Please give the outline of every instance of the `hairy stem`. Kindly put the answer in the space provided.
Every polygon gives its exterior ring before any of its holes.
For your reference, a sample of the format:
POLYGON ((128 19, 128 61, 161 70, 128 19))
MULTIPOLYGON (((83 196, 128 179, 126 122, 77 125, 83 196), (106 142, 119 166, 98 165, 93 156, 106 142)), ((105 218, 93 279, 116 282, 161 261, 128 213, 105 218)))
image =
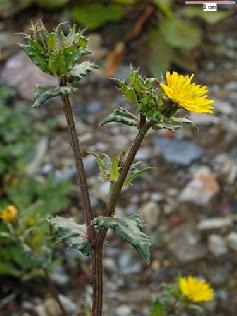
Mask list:
MULTIPOLYGON (((94 243, 96 237, 96 233, 93 225, 91 225, 91 221, 93 220, 94 216, 91 205, 86 176, 83 163, 80 142, 77 134, 71 105, 70 100, 68 95, 63 94, 61 95, 63 106, 63 110, 66 118, 68 131, 69 135, 74 158, 77 171, 78 180, 79 180, 80 195, 82 199, 83 206, 85 214, 87 233, 88 240, 93 243, 94 243)), ((60 86, 64 86, 68 84, 66 80, 60 80, 60 86)))
POLYGON ((92 315, 95 316, 100 316, 102 315, 103 305, 103 242, 101 245, 97 245, 92 256, 92 264, 93 284, 93 294, 92 311, 92 315))
MULTIPOLYGON (((144 116, 142 115, 141 114, 140 121, 140 127, 137 135, 132 145, 122 166, 121 171, 119 177, 117 181, 114 185, 113 188, 108 204, 107 212, 106 216, 111 216, 114 214, 116 206, 122 190, 124 182, 125 181, 131 166, 137 153, 137 152, 141 145, 144 138, 148 131, 151 127, 150 123, 146 124, 146 120, 144 116)), ((99 245, 103 245, 106 234, 108 229, 104 228, 103 228, 100 233, 98 237, 98 243, 99 245)))

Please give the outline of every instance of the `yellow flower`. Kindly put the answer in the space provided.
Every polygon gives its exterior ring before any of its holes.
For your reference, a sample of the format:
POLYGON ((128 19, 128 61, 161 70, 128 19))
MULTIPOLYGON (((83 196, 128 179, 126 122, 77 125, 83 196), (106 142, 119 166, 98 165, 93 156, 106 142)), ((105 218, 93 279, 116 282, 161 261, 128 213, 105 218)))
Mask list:
POLYGON ((190 276, 186 278, 183 277, 179 278, 179 287, 184 296, 188 297, 191 301, 195 302, 210 301, 213 299, 214 293, 213 289, 210 286, 205 280, 202 280, 192 276, 190 276))
POLYGON ((191 77, 187 76, 180 75, 176 72, 171 73, 166 71, 166 77, 167 85, 163 83, 159 83, 161 87, 167 96, 175 103, 180 107, 184 108, 189 111, 194 112, 213 112, 213 106, 214 100, 209 100, 207 97, 207 86, 201 86, 191 82, 194 76, 193 74, 191 77))
POLYGON ((6 208, 1 210, 0 213, 0 218, 6 221, 13 222, 14 222, 17 217, 18 212, 15 206, 13 205, 8 205, 6 208))

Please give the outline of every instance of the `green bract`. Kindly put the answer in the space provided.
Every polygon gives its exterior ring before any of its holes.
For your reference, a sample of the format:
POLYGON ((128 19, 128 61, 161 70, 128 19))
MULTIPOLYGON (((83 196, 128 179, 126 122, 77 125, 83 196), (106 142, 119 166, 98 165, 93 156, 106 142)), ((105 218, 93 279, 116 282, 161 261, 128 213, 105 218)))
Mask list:
MULTIPOLYGON (((75 77, 73 68, 78 61, 84 56, 90 53, 87 47, 87 39, 83 36, 83 32, 76 32, 76 26, 70 27, 66 35, 64 30, 65 26, 64 24, 60 24, 51 32, 47 31, 42 21, 37 23, 32 25, 31 30, 31 35, 24 34, 26 39, 26 44, 20 44, 20 45, 35 64, 44 72, 50 75, 62 78, 66 76, 72 79, 75 77)), ((89 68, 93 68, 91 63, 89 68)), ((78 72, 76 72, 77 77, 78 72)))

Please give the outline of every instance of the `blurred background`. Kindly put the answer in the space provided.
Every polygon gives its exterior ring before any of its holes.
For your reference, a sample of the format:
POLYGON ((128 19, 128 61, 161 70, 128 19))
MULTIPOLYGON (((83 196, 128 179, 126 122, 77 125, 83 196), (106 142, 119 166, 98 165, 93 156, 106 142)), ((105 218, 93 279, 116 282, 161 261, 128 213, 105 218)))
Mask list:
MULTIPOLYGON (((206 305, 207 315, 226 316, 236 316, 237 304, 237 135, 237 40, 237 21, 236 6, 219 6, 217 12, 203 12, 201 6, 185 6, 184 1, 160 0, 149 1, 129 0, 85 1, 53 0, 0 0, 0 174, 0 316, 18 315, 56 316, 61 314, 56 299, 57 293, 69 315, 89 315, 88 310, 91 289, 88 283, 90 279, 90 266, 86 258, 71 250, 65 250, 49 236, 46 218, 54 214, 69 215, 83 221, 81 204, 75 180, 75 170, 65 122, 60 103, 58 99, 39 109, 32 110, 34 84, 52 84, 55 80, 41 73, 16 44, 24 40, 24 36, 16 33, 28 32, 32 23, 41 17, 49 29, 67 21, 78 25, 90 39, 91 59, 96 61, 100 68, 81 82, 79 94, 73 98, 73 108, 84 151, 97 151, 118 154, 131 143, 136 131, 120 124, 98 129, 98 122, 116 106, 125 104, 110 77, 127 78, 131 64, 145 74, 158 77, 168 69, 190 74, 195 73, 195 81, 208 86, 211 98, 215 99, 215 111, 213 115, 190 114, 198 127, 197 133, 187 127, 175 134, 167 131, 149 135, 136 158, 155 168, 124 191, 117 212, 121 214, 130 214, 139 211, 143 219, 146 231, 151 234, 153 242, 151 263, 148 267, 128 244, 117 238, 109 236, 111 242, 105 249, 105 316, 148 316, 152 301, 160 291, 161 282, 173 281, 177 275, 195 275, 205 277, 216 290, 215 300, 206 305), (15 210, 13 218, 6 218, 6 209, 15 210)), ((99 214, 103 214, 109 186, 101 181, 95 158, 85 153, 84 163, 88 175, 93 206, 99 214)))

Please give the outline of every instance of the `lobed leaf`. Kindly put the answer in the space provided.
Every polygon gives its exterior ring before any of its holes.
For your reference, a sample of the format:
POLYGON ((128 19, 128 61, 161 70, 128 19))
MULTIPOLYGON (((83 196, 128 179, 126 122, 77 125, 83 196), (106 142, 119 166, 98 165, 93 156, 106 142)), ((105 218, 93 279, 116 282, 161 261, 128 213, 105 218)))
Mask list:
POLYGON ((66 218, 58 216, 54 217, 56 218, 52 218, 48 219, 48 221, 53 230, 57 235, 60 241, 67 247, 75 248, 87 256, 91 255, 92 251, 92 246, 89 242, 86 237, 86 229, 85 225, 80 225, 75 222, 74 218, 66 218))
POLYGON ((97 68, 97 66, 93 63, 86 61, 79 64, 75 65, 72 69, 69 74, 69 82, 75 83, 81 80, 82 78, 87 76, 92 70, 97 68))
POLYGON ((78 91, 78 89, 70 86, 61 87, 49 86, 36 86, 35 91, 35 101, 33 105, 33 107, 37 107, 42 105, 47 102, 51 99, 58 96, 62 94, 70 94, 78 91))
POLYGON ((117 180, 118 179, 119 171, 119 162, 120 158, 117 156, 112 157, 112 160, 107 154, 103 153, 99 153, 101 154, 96 153, 92 153, 90 154, 94 155, 97 161, 100 171, 102 177, 104 181, 109 181, 113 182, 117 180))
POLYGON ((134 115, 127 110, 121 107, 117 108, 119 109, 116 109, 111 113, 104 119, 101 121, 100 126, 103 126, 107 124, 115 122, 130 126, 138 126, 138 121, 135 115, 134 115))
POLYGON ((132 183, 136 178, 142 175, 148 171, 152 169, 152 167, 143 167, 143 165, 141 161, 134 163, 129 171, 129 172, 124 183, 124 185, 128 185, 132 183))
POLYGON ((169 118, 163 117, 161 121, 159 123, 155 124, 155 127, 158 129, 167 129, 171 131, 176 131, 180 128, 185 124, 189 124, 194 128, 196 128, 196 125, 190 120, 186 118, 172 117, 169 118))
POLYGON ((132 245, 136 250, 145 260, 149 261, 150 255, 150 249, 151 243, 149 238, 146 234, 142 232, 142 226, 138 215, 137 214, 131 215, 127 217, 119 217, 121 218, 115 217, 114 218, 108 217, 100 216, 96 218, 92 221, 93 225, 99 229, 103 227, 110 228, 116 233, 132 245))

